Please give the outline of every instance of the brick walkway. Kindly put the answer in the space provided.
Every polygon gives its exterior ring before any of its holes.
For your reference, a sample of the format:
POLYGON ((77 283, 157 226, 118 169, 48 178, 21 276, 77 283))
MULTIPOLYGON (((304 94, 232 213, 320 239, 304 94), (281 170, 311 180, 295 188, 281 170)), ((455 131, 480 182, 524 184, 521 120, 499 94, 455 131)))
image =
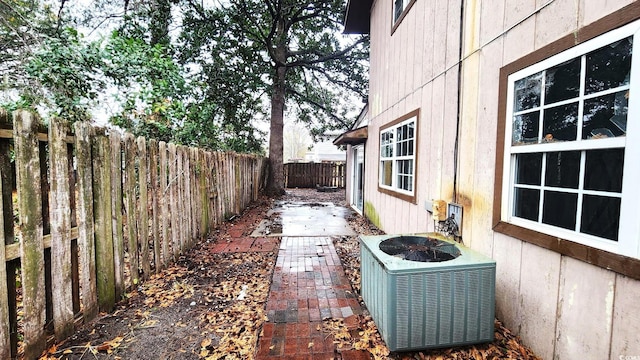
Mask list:
POLYGON ((331 239, 327 237, 284 237, 281 242, 267 306, 268 321, 264 324, 262 333, 258 346, 257 359, 353 359, 360 358, 360 354, 336 353, 332 337, 319 331, 321 320, 328 317, 339 318, 349 318, 361 314, 362 310, 356 298, 351 291, 351 286, 345 274, 331 239))

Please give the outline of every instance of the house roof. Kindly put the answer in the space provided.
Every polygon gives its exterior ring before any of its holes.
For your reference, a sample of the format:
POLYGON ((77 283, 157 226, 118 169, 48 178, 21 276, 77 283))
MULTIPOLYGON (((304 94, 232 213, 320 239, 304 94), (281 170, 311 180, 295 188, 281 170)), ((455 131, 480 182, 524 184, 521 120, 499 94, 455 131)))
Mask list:
POLYGON ((348 34, 368 34, 370 27, 370 12, 373 0, 348 0, 344 23, 344 29, 343 33, 348 34))
POLYGON ((368 132, 366 124, 365 126, 346 132, 342 134, 337 138, 333 142, 334 145, 346 145, 344 144, 354 145, 359 144, 365 142, 368 137, 368 132))

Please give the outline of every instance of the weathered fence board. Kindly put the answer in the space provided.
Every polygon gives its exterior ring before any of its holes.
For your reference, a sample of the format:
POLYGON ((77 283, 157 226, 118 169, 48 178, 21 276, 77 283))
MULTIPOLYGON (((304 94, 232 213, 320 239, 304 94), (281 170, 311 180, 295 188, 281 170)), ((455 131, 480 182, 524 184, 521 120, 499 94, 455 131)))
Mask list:
POLYGON ((49 152, 51 188, 50 197, 51 247, 51 269, 52 283, 57 285, 52 287, 53 320, 55 324, 55 335, 58 340, 63 340, 72 334, 74 328, 73 291, 72 285, 71 236, 71 205, 69 188, 70 184, 68 171, 69 162, 66 138, 68 131, 67 125, 61 121, 53 121, 49 127, 49 152))
POLYGON ((150 222, 150 235, 151 239, 149 243, 153 244, 153 263, 155 267, 155 273, 159 272, 162 268, 161 255, 161 243, 159 226, 160 222, 158 191, 158 143, 155 139, 151 139, 148 144, 149 184, 148 190, 151 204, 150 209, 151 213, 150 222))
POLYGON ((25 357, 29 359, 37 358, 45 348, 45 335, 42 330, 45 324, 46 298, 43 244, 43 229, 41 175, 39 147, 37 134, 38 120, 34 115, 26 112, 20 112, 14 115, 14 144, 16 168, 16 180, 19 214, 21 267, 23 296, 25 357))
POLYGON ((166 268, 171 258, 170 251, 171 234, 169 229, 170 221, 168 201, 169 200, 168 193, 168 182, 167 175, 168 177, 167 150, 166 143, 162 141, 159 144, 159 164, 160 168, 159 195, 160 206, 162 214, 161 218, 162 226, 161 238, 162 242, 162 268, 166 268))
POLYGON ((111 153, 111 160, 110 173, 112 184, 112 223, 113 241, 114 263, 115 298, 118 302, 123 296, 126 288, 124 271, 125 267, 124 233, 123 226, 123 196, 122 191, 123 187, 122 164, 122 139, 119 133, 114 131, 109 134, 111 153))
POLYGON ((171 229, 172 261, 178 258, 180 251, 180 230, 178 226, 178 215, 177 202, 179 201, 177 189, 178 189, 177 161, 176 150, 176 144, 170 143, 168 147, 169 149, 169 185, 168 183, 170 202, 169 200, 170 208, 169 212, 171 219, 171 229))
MULTIPOLYGON (((2 268, 5 272, 4 276, 0 275, 0 294, 7 293, 6 296, 0 295, 0 305, 6 300, 8 305, 0 310, 0 346, 0 358, 8 358, 5 353, 12 354, 17 351, 17 320, 16 297, 16 276, 17 260, 6 262, 6 268, 2 268)), ((0 195, 3 197, 0 200, 0 213, 1 221, 4 226, 0 231, 0 244, 3 248, 2 252, 7 256, 7 252, 4 245, 12 245, 14 242, 13 209, 12 192, 13 187, 12 176, 13 172, 10 154, 10 142, 8 138, 0 138, 0 195)), ((4 109, 0 109, 0 128, 9 129, 13 127, 12 121, 4 109)), ((8 130, 11 136, 13 136, 12 130, 8 130)))
POLYGON ((139 281, 138 262, 138 250, 137 241, 138 232, 136 210, 137 189, 136 186, 136 150, 134 142, 134 138, 132 134, 126 134, 124 137, 124 155, 125 159, 124 163, 125 169, 123 195, 125 198, 124 202, 125 206, 128 243, 129 266, 130 274, 131 284, 137 285, 139 281))
POLYGON ((75 133, 75 143, 77 170, 78 207, 77 211, 78 215, 78 249, 80 257, 80 272, 82 275, 80 279, 80 286, 82 294, 83 316, 87 319, 93 319, 98 313, 96 281, 95 246, 94 235, 95 231, 93 205, 92 157, 91 156, 91 127, 86 123, 82 122, 74 123, 75 133))
POLYGON ((98 304, 100 310, 108 312, 112 310, 115 304, 115 276, 114 257, 111 194, 111 174, 109 165, 111 160, 110 148, 110 144, 109 140, 103 132, 94 138, 92 150, 93 164, 93 179, 94 201, 96 256, 96 268, 99 269, 97 278, 98 304))
POLYGON ((346 185, 345 178, 345 167, 344 163, 338 162, 332 162, 328 163, 290 163, 284 164, 285 178, 285 187, 289 188, 293 188, 297 187, 301 188, 332 187, 342 188, 346 185))
POLYGON ((225 219, 240 212, 256 199, 264 182, 265 158, 229 153, 213 153, 194 148, 139 138, 79 122, 73 125, 73 133, 60 119, 52 119, 48 130, 40 124, 38 118, 26 112, 17 112, 10 116, 0 110, 0 257, 5 266, 0 266, 0 358, 37 358, 46 345, 45 340, 50 334, 64 340, 73 331, 76 319, 88 321, 94 318, 99 310, 110 311, 126 291, 175 260, 225 219), (15 168, 9 154, 15 148, 15 168), (18 218, 14 237, 14 211, 18 218), (25 353, 17 354, 19 341, 25 353), (21 274, 21 281, 17 283, 16 274, 21 274), (23 302, 17 302, 19 292, 23 302))
MULTIPOLYGON (((0 346, 0 358, 5 359, 11 358, 11 346, 6 346, 11 343, 10 334, 10 328, 9 311, 8 306, 0 306, 0 346)), ((0 304, 9 304, 9 296, 7 284, 7 270, 6 266, 0 266, 0 304)), ((5 250, 4 209, 3 203, 0 200, 0 259, 5 259, 5 250)), ((0 180, 0 194, 3 194, 3 182, 0 180)), ((2 178, 3 170, 0 166, 0 179, 2 178)))
POLYGON ((141 252, 140 262, 142 271, 142 279, 148 279, 151 272, 150 268, 149 247, 149 235, 148 198, 147 186, 148 180, 147 175, 148 171, 146 144, 146 140, 142 137, 137 137, 137 157, 139 161, 138 172, 139 199, 138 206, 138 218, 139 222, 138 227, 138 246, 141 252))

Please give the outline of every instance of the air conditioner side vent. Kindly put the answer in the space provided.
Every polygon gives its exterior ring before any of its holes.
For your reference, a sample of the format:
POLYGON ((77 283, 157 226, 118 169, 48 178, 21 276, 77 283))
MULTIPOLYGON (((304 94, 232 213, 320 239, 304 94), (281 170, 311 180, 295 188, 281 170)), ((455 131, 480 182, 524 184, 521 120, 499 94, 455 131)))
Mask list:
POLYGON ((405 259, 406 269, 397 264, 390 264, 394 259, 378 250, 376 245, 389 236, 361 236, 361 278, 362 296, 384 340, 391 351, 400 351, 465 345, 492 341, 494 333, 495 299, 495 262, 466 248, 461 248, 462 255, 445 266, 425 263, 419 267, 405 259))

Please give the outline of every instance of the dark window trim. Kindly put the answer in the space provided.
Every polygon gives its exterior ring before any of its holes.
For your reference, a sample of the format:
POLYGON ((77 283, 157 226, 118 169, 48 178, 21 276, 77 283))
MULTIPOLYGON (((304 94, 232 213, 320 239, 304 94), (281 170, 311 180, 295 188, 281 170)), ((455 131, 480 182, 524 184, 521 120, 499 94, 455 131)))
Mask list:
POLYGON ((393 34, 405 17, 414 4, 415 4, 416 0, 411 0, 407 5, 400 16, 397 21, 393 22, 394 6, 394 1, 392 0, 391 3, 391 9, 392 13, 391 22, 392 25, 391 30, 391 35, 394 35, 393 34))
POLYGON ((381 133, 387 129, 413 117, 416 117, 415 124, 415 134, 414 173, 413 195, 404 194, 388 189, 380 187, 380 144, 378 144, 378 156, 377 154, 378 162, 377 187, 379 192, 395 197, 413 204, 417 204, 418 174, 419 137, 420 138, 418 130, 419 129, 420 109, 416 109, 403 116, 380 127, 378 134, 378 141, 379 141, 381 133))
POLYGON ((498 109, 496 162, 495 173, 493 219, 493 230, 518 239, 559 253, 618 273, 635 279, 640 280, 640 260, 594 248, 564 239, 540 233, 530 229, 503 222, 501 216, 503 169, 507 95, 508 75, 525 68, 579 44, 594 38, 640 18, 640 2, 634 2, 617 11, 598 20, 548 45, 505 66, 500 69, 498 109))

